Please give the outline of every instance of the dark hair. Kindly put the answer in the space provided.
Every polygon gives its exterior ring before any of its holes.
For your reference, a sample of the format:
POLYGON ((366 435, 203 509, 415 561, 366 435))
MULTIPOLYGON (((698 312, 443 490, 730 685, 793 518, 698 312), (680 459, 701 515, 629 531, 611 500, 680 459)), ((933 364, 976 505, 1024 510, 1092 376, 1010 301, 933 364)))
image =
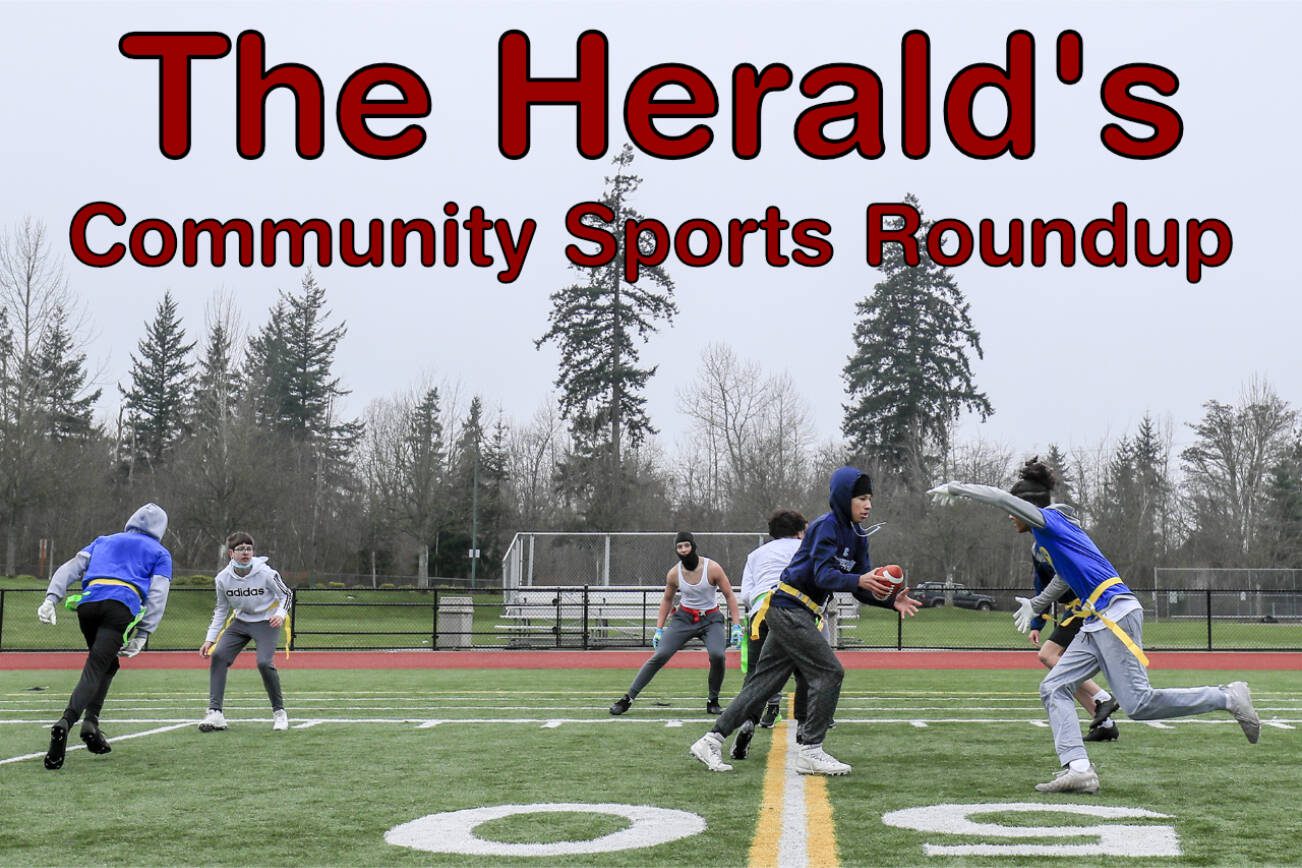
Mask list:
POLYGON ((238 546, 243 544, 254 545, 254 540, 251 535, 246 532, 240 531, 235 531, 228 535, 226 539, 226 545, 227 549, 232 550, 238 546))
POLYGON ((807 527, 807 521, 799 512, 788 510, 777 510, 768 518, 768 528, 770 536, 776 539, 795 537, 807 527))
POLYGON ((1010 488, 1010 493, 1038 507, 1047 507, 1051 501, 1051 493, 1058 483, 1058 475, 1050 466, 1040 461, 1038 455, 1026 461, 1018 471, 1018 481, 1010 488))

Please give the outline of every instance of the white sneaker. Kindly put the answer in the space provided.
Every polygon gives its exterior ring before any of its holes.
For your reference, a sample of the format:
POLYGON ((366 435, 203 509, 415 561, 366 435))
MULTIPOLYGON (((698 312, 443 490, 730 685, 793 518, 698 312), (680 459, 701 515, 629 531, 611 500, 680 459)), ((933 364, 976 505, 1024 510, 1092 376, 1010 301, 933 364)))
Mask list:
POLYGON ((273 711, 273 731, 286 731, 289 727, 289 723, 286 711, 283 709, 273 711))
POLYGON ((1035 785, 1036 790, 1043 793, 1076 792, 1091 794, 1097 793, 1099 789, 1099 779, 1095 768, 1091 765, 1086 771, 1074 771, 1065 766, 1051 781, 1035 785))
POLYGON ((719 772, 731 771, 733 766, 723 762, 722 757, 723 740, 717 733, 709 732, 693 744, 690 749, 691 755, 706 765, 709 770, 719 772))
POLYGON ((795 769, 799 774, 832 776, 849 774, 852 770, 851 766, 836 759, 825 752, 820 745, 805 745, 800 748, 795 763, 795 769))
POLYGON ((1260 720, 1252 701, 1248 685, 1244 682, 1240 681, 1231 683, 1223 688, 1227 692, 1228 702, 1227 710, 1236 718, 1249 742, 1254 744, 1258 742, 1260 731, 1260 720))
POLYGON ((227 723, 221 710, 209 709, 198 727, 200 732, 222 731, 227 729, 227 723))

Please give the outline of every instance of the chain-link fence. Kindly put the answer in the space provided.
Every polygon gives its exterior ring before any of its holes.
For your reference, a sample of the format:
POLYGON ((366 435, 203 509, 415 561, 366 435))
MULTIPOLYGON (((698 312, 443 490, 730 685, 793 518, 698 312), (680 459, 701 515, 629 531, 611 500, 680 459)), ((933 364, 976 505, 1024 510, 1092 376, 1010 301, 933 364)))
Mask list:
MULTIPOLYGON (((663 592, 663 584, 645 587, 592 585, 517 588, 508 590, 323 588, 300 587, 296 590, 292 618, 294 650, 428 649, 435 650, 644 648, 649 646, 663 592)), ((1152 650, 1302 650, 1302 614, 1302 591, 1164 587, 1134 590, 1145 608, 1144 646, 1152 650)), ((842 648, 903 649, 1032 650, 1026 639, 1010 623, 1017 590, 949 585, 920 586, 916 591, 926 606, 915 618, 902 619, 892 610, 843 603, 837 622, 838 645, 842 648)), ((75 611, 60 608, 57 626, 39 624, 35 612, 43 597, 43 589, 0 589, 0 652, 85 650, 75 611)), ((148 645, 153 650, 199 650, 212 616, 212 589, 173 587, 164 619, 148 645)))
MULTIPOLYGON (((503 559, 503 587, 509 589, 537 586, 663 586, 667 571, 677 562, 674 532, 610 533, 521 532, 514 536, 503 559)), ((704 532, 694 534, 699 554, 735 571, 731 578, 734 585, 740 586, 740 571, 751 551, 769 539, 766 533, 727 533, 704 532)))

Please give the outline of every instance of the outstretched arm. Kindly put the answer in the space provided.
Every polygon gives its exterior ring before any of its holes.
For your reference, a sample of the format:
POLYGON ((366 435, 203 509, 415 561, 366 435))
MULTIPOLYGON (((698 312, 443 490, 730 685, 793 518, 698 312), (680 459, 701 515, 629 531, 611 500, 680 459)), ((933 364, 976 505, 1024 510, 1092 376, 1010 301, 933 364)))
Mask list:
POLYGON ((1015 516, 1033 527, 1042 528, 1046 526, 1041 509, 1012 494, 992 486, 951 481, 935 487, 928 492, 939 499, 949 499, 955 497, 963 497, 998 507, 1015 516))

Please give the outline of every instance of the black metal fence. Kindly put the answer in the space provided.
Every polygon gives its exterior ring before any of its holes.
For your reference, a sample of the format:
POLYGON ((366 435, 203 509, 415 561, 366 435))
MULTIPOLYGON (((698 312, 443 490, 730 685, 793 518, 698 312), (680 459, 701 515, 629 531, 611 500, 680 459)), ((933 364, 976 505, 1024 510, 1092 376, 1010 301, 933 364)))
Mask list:
MULTIPOLYGON (((298 588, 292 611, 292 648, 296 650, 634 648, 649 647, 664 587, 581 586, 484 590, 457 588, 414 589, 298 588)), ((1185 589, 1135 590, 1145 607, 1144 645, 1151 650, 1241 650, 1302 651, 1302 591, 1262 591, 1243 589, 1185 589)), ((1009 616, 1016 606, 1013 596, 1026 593, 1009 589, 936 586, 917 589, 926 606, 915 618, 902 619, 893 611, 842 602, 837 625, 838 644, 841 648, 1006 650, 1029 649, 1028 639, 1014 630, 1009 616)), ((0 652, 84 650, 75 612, 60 607, 57 626, 39 624, 35 613, 44 593, 35 589, 0 589, 0 652)), ((199 650, 212 617, 212 589, 173 587, 162 623, 150 641, 151 650, 199 650)))

